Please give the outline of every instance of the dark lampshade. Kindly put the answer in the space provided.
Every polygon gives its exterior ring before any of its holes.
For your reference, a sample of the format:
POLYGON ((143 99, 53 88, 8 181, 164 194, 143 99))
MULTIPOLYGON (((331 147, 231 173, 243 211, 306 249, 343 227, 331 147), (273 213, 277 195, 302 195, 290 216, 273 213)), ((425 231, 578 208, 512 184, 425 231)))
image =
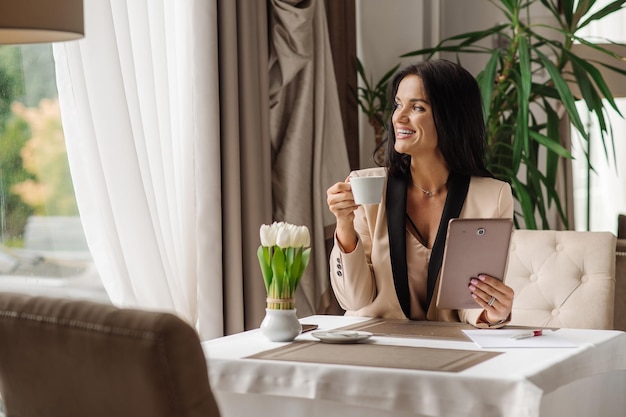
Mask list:
POLYGON ((83 0, 0 0, 0 44, 22 44, 64 41, 80 39, 84 36, 83 0))

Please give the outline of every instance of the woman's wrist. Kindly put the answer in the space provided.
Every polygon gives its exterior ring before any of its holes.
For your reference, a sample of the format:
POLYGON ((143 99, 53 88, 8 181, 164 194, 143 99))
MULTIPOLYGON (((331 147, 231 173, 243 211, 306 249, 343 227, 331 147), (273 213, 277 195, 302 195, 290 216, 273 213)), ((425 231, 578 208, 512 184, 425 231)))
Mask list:
POLYGON ((490 321, 485 310, 484 309, 482 313, 479 317, 478 321, 488 325, 490 327, 497 326, 502 324, 508 321, 510 316, 505 317, 504 319, 498 320, 494 322, 490 321))
POLYGON ((347 253, 353 252, 357 245, 357 234, 352 223, 349 225, 342 225, 338 223, 337 225, 335 238, 344 252, 347 253))

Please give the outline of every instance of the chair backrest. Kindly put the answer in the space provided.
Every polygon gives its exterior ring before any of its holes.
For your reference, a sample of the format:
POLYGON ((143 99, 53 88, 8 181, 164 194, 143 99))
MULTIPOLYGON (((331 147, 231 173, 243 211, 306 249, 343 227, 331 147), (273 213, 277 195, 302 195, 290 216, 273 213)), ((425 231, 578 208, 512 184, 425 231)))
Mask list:
POLYGON ((0 391, 6 416, 30 417, 52 415, 68 417, 205 417, 220 416, 210 387, 207 366, 198 335, 194 328, 173 314, 118 308, 108 305, 85 301, 30 296, 21 294, 0 293, 0 391))
POLYGON ((512 237, 506 281, 515 291, 511 324, 529 326, 609 329, 613 327, 615 277, 615 252, 616 238, 612 233, 541 230, 515 230, 512 237))

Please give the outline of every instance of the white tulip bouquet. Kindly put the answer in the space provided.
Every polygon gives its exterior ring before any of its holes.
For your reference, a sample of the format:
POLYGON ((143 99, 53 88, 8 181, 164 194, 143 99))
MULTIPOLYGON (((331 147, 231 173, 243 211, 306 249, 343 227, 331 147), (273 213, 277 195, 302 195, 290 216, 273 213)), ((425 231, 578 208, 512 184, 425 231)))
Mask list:
POLYGON ((297 226, 282 222, 275 222, 271 225, 262 225, 260 229, 260 236, 261 244, 258 249, 257 253, 267 292, 267 309, 295 309, 295 302, 294 298, 296 289, 310 258, 310 237, 308 228, 304 226, 297 226))

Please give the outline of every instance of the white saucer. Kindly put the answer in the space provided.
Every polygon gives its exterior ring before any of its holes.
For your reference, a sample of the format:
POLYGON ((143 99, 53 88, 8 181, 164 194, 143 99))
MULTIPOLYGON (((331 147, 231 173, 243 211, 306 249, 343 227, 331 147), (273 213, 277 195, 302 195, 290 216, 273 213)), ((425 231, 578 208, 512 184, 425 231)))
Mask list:
POLYGON ((316 337, 321 341, 327 343, 356 343, 367 339, 371 337, 372 333, 363 331, 341 330, 329 330, 327 331, 317 331, 312 333, 312 336, 316 337))

